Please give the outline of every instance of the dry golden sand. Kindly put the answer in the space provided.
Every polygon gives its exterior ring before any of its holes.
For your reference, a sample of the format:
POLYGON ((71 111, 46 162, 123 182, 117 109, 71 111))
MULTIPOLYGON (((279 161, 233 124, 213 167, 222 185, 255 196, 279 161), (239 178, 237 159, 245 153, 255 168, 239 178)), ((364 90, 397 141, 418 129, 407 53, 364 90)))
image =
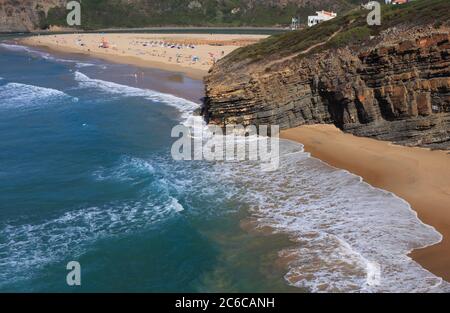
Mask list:
POLYGON ((312 126, 303 126, 283 131, 280 137, 303 143, 306 151, 333 166, 347 170, 362 177, 367 182, 374 186, 394 193, 407 201, 418 214, 419 218, 425 223, 433 226, 445 237, 441 243, 422 249, 413 251, 410 256, 425 268, 450 282, 450 154, 443 151, 432 151, 421 148, 404 147, 387 142, 345 134, 332 125, 314 125, 312 126))
POLYGON ((111 34, 70 34, 33 36, 21 40, 22 44, 44 48, 60 52, 73 53, 81 53, 115 62, 185 73, 187 75, 194 78, 202 78, 215 62, 239 47, 254 43, 268 36, 265 35, 215 34, 133 34, 129 33, 111 34), (177 45, 194 45, 195 49, 185 46, 181 49, 160 46, 160 42, 177 45), (109 47, 105 48, 100 47, 103 41, 107 42, 109 47), (193 57, 198 57, 200 61, 193 61, 193 57))

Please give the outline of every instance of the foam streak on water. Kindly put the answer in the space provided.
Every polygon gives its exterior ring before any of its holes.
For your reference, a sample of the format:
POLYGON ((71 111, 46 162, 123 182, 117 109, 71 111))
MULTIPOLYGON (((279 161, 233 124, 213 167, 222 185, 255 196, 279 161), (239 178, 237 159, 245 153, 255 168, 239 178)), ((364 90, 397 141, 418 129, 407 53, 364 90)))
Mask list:
POLYGON ((92 174, 94 180, 105 182, 126 181, 131 184, 148 181, 148 188, 135 200, 113 202, 100 207, 90 207, 71 210, 61 216, 57 216, 44 222, 35 224, 22 224, 18 221, 11 220, 0 223, 0 288, 9 283, 19 280, 30 279, 35 271, 50 263, 60 261, 69 255, 73 258, 78 256, 85 252, 89 245, 98 240, 114 236, 123 236, 129 233, 135 233, 161 223, 170 218, 174 217, 185 209, 176 198, 177 194, 171 190, 172 183, 167 182, 161 169, 155 170, 150 161, 125 156, 111 169, 100 168, 92 174))
POLYGON ((196 103, 168 94, 162 93, 147 89, 143 89, 119 84, 112 82, 96 79, 89 78, 88 76, 76 70, 75 75, 75 80, 79 82, 81 88, 90 88, 102 91, 111 95, 114 95, 122 97, 142 97, 157 102, 172 106, 176 108, 181 112, 184 119, 187 119, 199 105, 196 103))
POLYGON ((0 100, 1 98, 0 108, 7 108, 11 107, 16 108, 20 108, 38 106, 44 105, 58 100, 71 99, 76 102, 77 98, 73 98, 61 91, 54 89, 19 83, 9 83, 0 87, 0 100))
POLYGON ((95 64, 86 62, 80 62, 82 61, 60 58, 56 57, 49 53, 31 48, 26 46, 15 44, 0 43, 0 47, 4 48, 8 50, 21 52, 25 52, 31 55, 40 57, 46 60, 62 63, 75 64, 75 67, 80 68, 95 66, 95 64))

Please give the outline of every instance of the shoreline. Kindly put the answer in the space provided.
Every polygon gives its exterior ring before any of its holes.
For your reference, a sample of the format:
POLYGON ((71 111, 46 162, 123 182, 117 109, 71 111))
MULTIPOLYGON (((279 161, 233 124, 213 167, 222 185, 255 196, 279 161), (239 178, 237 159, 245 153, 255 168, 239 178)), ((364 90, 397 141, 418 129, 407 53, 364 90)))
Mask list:
POLYGON ((213 64, 236 49, 256 42, 269 36, 265 35, 217 34, 194 34, 134 33, 110 33, 106 34, 96 33, 83 33, 81 34, 39 35, 17 39, 18 43, 32 47, 40 48, 48 51, 77 54, 93 57, 116 63, 126 64, 149 68, 155 68, 168 71, 182 73, 193 79, 204 79, 213 64))
POLYGON ((391 192, 408 203, 413 211, 416 212, 420 221, 435 228, 443 237, 442 241, 436 244, 414 250, 408 255, 423 267, 444 280, 450 281, 450 154, 443 151, 433 151, 423 148, 399 146, 388 142, 368 138, 358 137, 344 133, 332 125, 308 125, 282 131, 280 137, 303 144, 306 152, 334 167, 346 170, 361 177, 367 183, 374 187, 391 192))
POLYGON ((137 57, 130 56, 110 55, 103 53, 84 52, 67 49, 61 47, 57 48, 47 45, 31 45, 21 40, 18 42, 25 46, 36 48, 52 53, 77 54, 84 57, 91 57, 118 64, 122 64, 151 69, 157 69, 173 73, 178 73, 186 76, 192 79, 201 80, 209 73, 207 71, 194 69, 187 67, 179 66, 175 64, 171 65, 166 63, 154 61, 146 61, 137 57))

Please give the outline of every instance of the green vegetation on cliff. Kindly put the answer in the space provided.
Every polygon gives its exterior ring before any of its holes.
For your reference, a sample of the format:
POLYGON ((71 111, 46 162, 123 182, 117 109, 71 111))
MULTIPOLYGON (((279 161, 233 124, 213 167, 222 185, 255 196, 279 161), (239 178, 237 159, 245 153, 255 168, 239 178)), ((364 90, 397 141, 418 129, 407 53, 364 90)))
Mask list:
MULTIPOLYGON (((299 16, 301 23, 305 24, 308 15, 317 10, 333 10, 341 14, 353 8, 360 3, 360 0, 289 0, 283 1, 265 0, 140 0, 82 0, 82 29, 91 29, 125 27, 173 26, 266 26, 289 25, 292 17, 299 16)), ((67 11, 63 6, 50 9, 47 17, 42 21, 43 25, 53 25, 66 26, 66 19, 67 11)))
POLYGON ((367 23, 368 10, 356 8, 344 15, 310 28, 293 32, 289 32, 272 36, 256 44, 239 49, 230 54, 226 60, 230 62, 248 60, 252 62, 262 59, 275 56, 279 58, 304 51, 316 45, 324 43, 315 49, 311 49, 311 52, 321 49, 341 47, 347 45, 362 45, 370 41, 370 36, 376 36, 383 30, 396 26, 403 25, 407 25, 411 27, 418 25, 434 24, 435 26, 439 26, 450 21, 450 0, 418 0, 404 5, 382 5, 382 17, 380 26, 369 26, 367 23))

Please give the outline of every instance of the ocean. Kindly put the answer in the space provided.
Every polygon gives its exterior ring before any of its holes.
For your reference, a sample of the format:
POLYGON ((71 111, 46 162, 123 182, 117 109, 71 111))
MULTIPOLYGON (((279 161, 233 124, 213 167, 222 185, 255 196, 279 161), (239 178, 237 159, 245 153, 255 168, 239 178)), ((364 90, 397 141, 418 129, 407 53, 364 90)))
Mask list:
POLYGON ((0 47, 0 291, 9 292, 390 292, 450 291, 449 285, 423 268, 407 256, 411 250, 439 242, 443 238, 435 229, 422 223, 406 202, 391 193, 372 187, 353 174, 330 166, 304 152, 302 145, 288 141, 281 141, 280 169, 272 172, 262 172, 258 162, 174 161, 171 156, 172 128, 192 117, 193 111, 199 107, 203 91, 203 83, 178 74, 111 63, 74 55, 59 55, 1 42, 0 47), (66 264, 76 260, 81 266, 81 286, 68 286, 66 264))

